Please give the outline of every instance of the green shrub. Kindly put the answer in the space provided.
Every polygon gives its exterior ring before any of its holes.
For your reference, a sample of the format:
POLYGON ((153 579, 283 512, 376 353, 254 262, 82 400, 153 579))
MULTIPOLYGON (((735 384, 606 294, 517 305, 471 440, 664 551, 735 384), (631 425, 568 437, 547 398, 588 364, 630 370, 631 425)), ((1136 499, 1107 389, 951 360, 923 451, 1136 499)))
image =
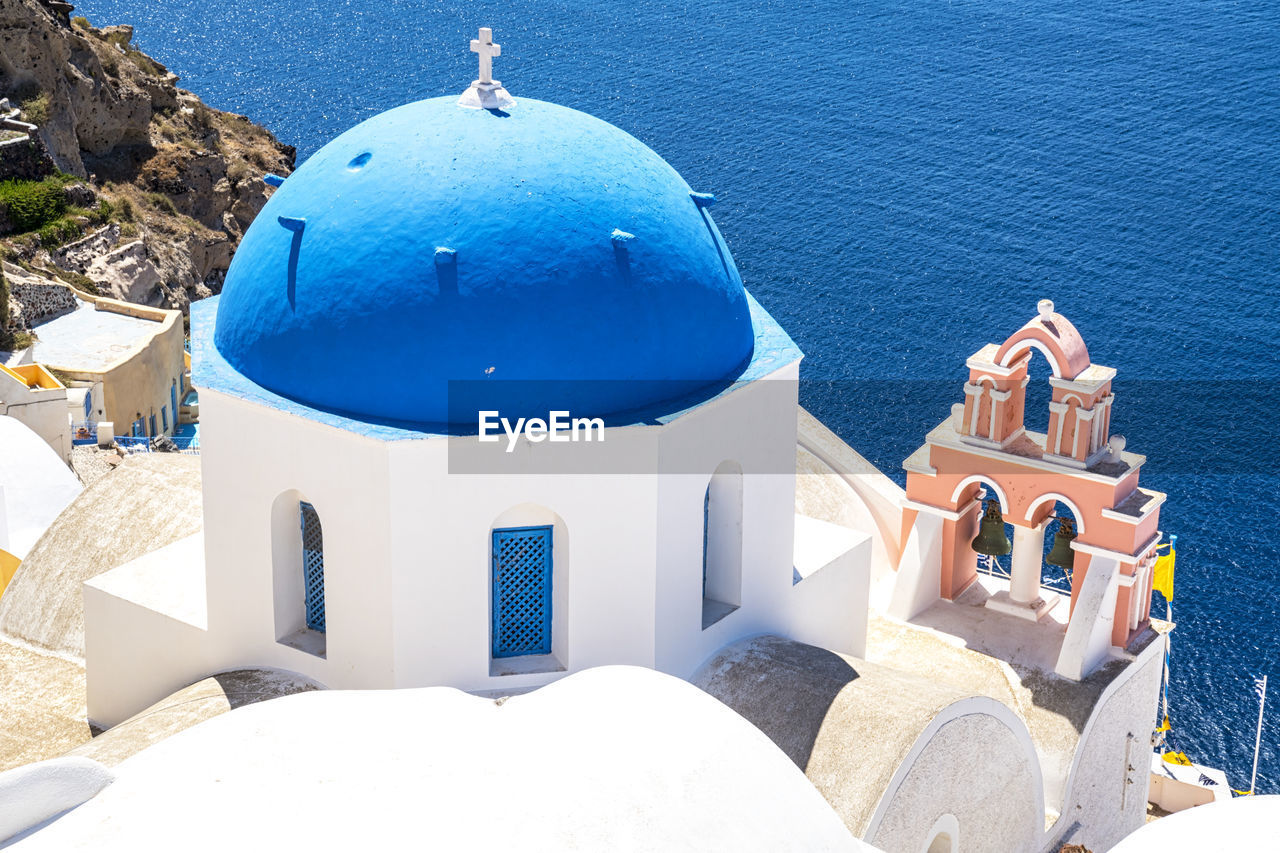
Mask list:
POLYGON ((115 211, 115 206, 109 201, 105 199, 100 199, 96 207, 88 212, 89 219, 96 225, 102 225, 108 223, 113 218, 115 211))
POLYGON ((158 77, 166 75, 166 69, 140 50, 125 45, 126 54, 142 72, 149 75, 158 77))
POLYGON ((49 119, 49 98, 47 93, 41 92, 40 93, 22 102, 20 108, 27 121, 38 126, 43 124, 49 119))
POLYGON ((22 233, 37 230, 62 217, 68 206, 63 191, 63 179, 59 177, 50 177, 39 181, 23 181, 14 179, 0 182, 0 203, 7 205, 9 219, 16 233, 22 233))
POLYGON ((55 265, 44 270, 45 274, 51 274, 78 289, 93 295, 100 295, 96 282, 84 275, 73 271, 64 270, 55 265))
POLYGON ((92 29, 90 23, 84 16, 76 16, 71 19, 72 26, 84 30, 92 29))
POLYGON ((203 130, 209 130, 213 125, 213 113, 211 109, 202 102, 197 101, 194 106, 191 116, 193 125, 198 129, 203 130))
POLYGON ((26 348, 34 342, 34 337, 28 332, 17 330, 12 330, 6 327, 0 327, 0 350, 11 351, 9 352, 18 351, 26 348))
POLYGON ((167 196, 160 193, 148 193, 147 198, 150 203, 159 210, 172 215, 176 215, 177 211, 171 199, 167 196))
POLYGON ((115 206, 115 211, 119 220, 123 222, 133 222, 135 218, 134 208, 130 199, 124 198, 119 201, 115 206))
POLYGON ((77 221, 67 218, 61 218, 40 228, 39 233, 40 242, 47 249, 56 248, 79 237, 83 234, 83 228, 77 221))
POLYGON ((9 318, 9 292, 7 280, 4 277, 2 269, 0 269, 0 328, 7 326, 9 318))

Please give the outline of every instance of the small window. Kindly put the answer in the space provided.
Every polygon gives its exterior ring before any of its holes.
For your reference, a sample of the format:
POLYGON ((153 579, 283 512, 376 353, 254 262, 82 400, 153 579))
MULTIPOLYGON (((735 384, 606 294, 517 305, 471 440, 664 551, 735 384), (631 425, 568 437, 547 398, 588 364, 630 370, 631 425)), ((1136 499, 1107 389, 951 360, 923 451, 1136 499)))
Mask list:
POLYGON ((495 529, 492 535, 492 589, 493 601, 492 654, 494 658, 551 654, 552 639, 552 526, 495 529))
POLYGON ((325 546, 320 515, 316 507, 297 491, 291 490, 279 494, 272 505, 270 519, 273 604, 276 640, 281 644, 320 658, 327 656, 327 627, 325 546))
POLYGON ((305 624, 308 629, 322 633, 326 631, 325 618, 324 560, 322 529, 318 516, 311 503, 299 502, 300 510, 303 565, 303 588, 305 615, 305 624))
POLYGON ((706 629, 737 609, 741 605, 743 520, 742 515, 742 468, 733 462, 725 462, 717 468, 706 489, 703 502, 702 583, 702 627, 706 629))
POLYGON ((161 410, 161 414, 162 430, 168 432, 168 420, 167 411, 166 407, 162 406, 161 410))

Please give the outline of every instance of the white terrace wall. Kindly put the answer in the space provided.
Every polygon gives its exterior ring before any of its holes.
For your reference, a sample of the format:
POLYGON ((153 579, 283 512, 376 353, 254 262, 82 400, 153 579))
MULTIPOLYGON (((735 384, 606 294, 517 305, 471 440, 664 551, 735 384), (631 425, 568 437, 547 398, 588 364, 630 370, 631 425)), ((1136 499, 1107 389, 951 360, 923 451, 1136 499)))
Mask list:
POLYGON ((17 321, 18 327, 27 329, 75 310, 78 304, 73 291, 67 284, 40 279, 4 264, 10 297, 10 312, 17 321))
POLYGON ((1099 700, 1081 735, 1067 782, 1066 797, 1058 822, 1050 831, 1051 842, 1044 847, 1045 853, 1058 850, 1063 844, 1078 843, 1094 850, 1107 850, 1146 822, 1151 731, 1155 725, 1163 665, 1163 654, 1167 637, 1160 636, 1146 646, 1122 676, 1111 683, 1099 700))

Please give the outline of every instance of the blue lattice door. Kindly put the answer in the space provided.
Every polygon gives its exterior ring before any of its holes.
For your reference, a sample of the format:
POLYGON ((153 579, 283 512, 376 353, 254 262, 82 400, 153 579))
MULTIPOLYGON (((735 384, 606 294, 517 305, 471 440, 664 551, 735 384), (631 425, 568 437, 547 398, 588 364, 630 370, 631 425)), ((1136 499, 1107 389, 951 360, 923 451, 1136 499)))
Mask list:
POLYGON ((300 501, 300 506, 303 567, 305 622, 307 628, 321 633, 325 632, 324 559, 322 529, 318 515, 311 504, 300 501))
POLYGON ((497 529, 492 533, 492 573, 493 607, 492 653, 495 658, 529 655, 547 654, 551 653, 552 585, 552 528, 548 526, 497 529))

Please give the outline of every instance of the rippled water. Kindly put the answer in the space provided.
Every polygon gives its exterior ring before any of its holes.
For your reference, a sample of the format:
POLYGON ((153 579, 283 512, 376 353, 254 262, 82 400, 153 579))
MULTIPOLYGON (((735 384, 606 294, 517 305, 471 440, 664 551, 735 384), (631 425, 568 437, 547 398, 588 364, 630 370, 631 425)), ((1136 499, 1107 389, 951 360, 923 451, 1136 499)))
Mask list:
MULTIPOLYGON (((1280 687, 1276 482, 1280 312, 1275 303, 1280 245, 1280 5, 1181 0, 762 2, 758 0, 612 3, 529 0, 464 3, 318 0, 84 0, 77 10, 97 24, 133 23, 138 45, 171 67, 211 105, 248 114, 306 155, 355 122, 408 100, 461 91, 475 75, 467 47, 478 25, 492 26, 504 50, 494 69, 512 92, 584 109, 637 135, 670 161, 696 188, 718 194, 717 218, 750 288, 805 349, 803 403, 900 482, 900 462, 962 396, 963 360, 985 342, 1001 340, 1033 314, 1037 298, 1052 297, 1081 330, 1096 361, 1119 369, 1114 427, 1150 458, 1143 484, 1169 492, 1162 528, 1180 536, 1172 701, 1178 745, 1199 760, 1225 767, 1234 786, 1247 787, 1256 710, 1251 675, 1269 672, 1280 687)), ((1258 788, 1280 791, 1280 711, 1267 724, 1258 788)))

